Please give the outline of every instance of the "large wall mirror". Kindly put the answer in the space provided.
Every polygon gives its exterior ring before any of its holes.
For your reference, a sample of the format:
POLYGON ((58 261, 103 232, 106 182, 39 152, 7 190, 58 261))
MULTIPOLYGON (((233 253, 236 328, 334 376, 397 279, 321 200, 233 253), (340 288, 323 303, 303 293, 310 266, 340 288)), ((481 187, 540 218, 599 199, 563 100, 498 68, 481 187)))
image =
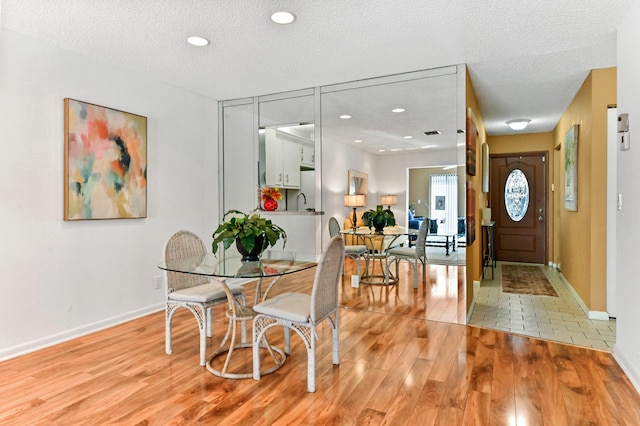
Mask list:
MULTIPOLYGON (((245 192, 255 194, 256 185, 277 185, 285 190, 285 200, 281 209, 299 212, 308 209, 322 210, 324 214, 317 219, 315 229, 315 245, 320 251, 328 239, 327 224, 330 217, 337 217, 341 223, 351 212, 344 205, 344 195, 349 193, 350 179, 345 179, 350 169, 368 175, 367 204, 362 210, 382 204, 381 196, 387 194, 396 195, 397 204, 391 206, 399 225, 408 226, 411 199, 410 188, 415 186, 409 170, 432 167, 464 167, 464 126, 464 65, 436 69, 409 73, 254 98, 252 107, 245 106, 235 114, 249 122, 245 115, 253 108, 253 119, 251 131, 254 136, 255 158, 253 178, 240 177, 241 185, 236 178, 241 171, 228 163, 234 160, 233 154, 225 155, 224 182, 237 182, 224 185, 225 199, 228 191, 240 191, 239 185, 247 186, 245 192), (285 165, 290 155, 287 146, 295 148, 298 157, 292 166, 285 165)), ((457 204, 456 216, 464 216, 464 196, 457 204)), ((457 185, 464 189, 465 181, 463 171, 457 185)), ((225 115, 224 120, 234 117, 225 115)))
MULTIPOLYGON (((464 235, 458 235, 458 218, 464 218, 466 208, 464 194, 465 179, 464 172, 464 139, 458 129, 464 129, 464 121, 460 124, 458 84, 460 76, 456 66, 331 86, 321 87, 322 148, 323 161, 322 176, 322 192, 323 208, 329 217, 347 218, 350 212, 343 204, 343 195, 351 192, 351 179, 344 181, 345 170, 355 170, 368 176, 367 206, 358 210, 365 210, 382 204, 382 196, 387 194, 396 195, 396 204, 391 206, 399 225, 409 226, 409 210, 419 198, 422 203, 431 197, 429 178, 412 172, 433 170, 445 175, 453 175, 460 178, 450 180, 455 186, 455 199, 444 203, 447 216, 437 217, 440 232, 464 246, 464 235)), ((448 256, 442 249, 442 263, 464 263, 464 250, 450 250, 448 256)), ((431 212, 425 212, 415 216, 428 216, 431 212)))

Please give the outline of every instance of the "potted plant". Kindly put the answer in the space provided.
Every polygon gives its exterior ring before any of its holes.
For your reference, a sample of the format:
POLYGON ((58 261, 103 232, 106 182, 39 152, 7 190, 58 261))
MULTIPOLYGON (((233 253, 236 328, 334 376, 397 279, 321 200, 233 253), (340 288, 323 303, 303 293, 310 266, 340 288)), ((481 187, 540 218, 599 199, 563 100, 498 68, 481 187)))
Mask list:
POLYGON ((371 229, 372 225, 375 228, 376 232, 382 232, 385 226, 394 226, 396 223, 395 218, 393 212, 389 209, 384 210, 382 205, 378 205, 376 210, 368 210, 363 213, 362 218, 365 224, 371 229))
POLYGON ((283 248, 286 244, 287 238, 286 232, 282 228, 275 224, 271 220, 260 217, 258 214, 249 215, 237 210, 229 210, 223 217, 224 222, 220 224, 213 234, 212 252, 215 256, 218 249, 219 243, 223 243, 224 249, 227 249, 235 242, 239 252, 243 255, 242 261, 257 261, 264 250, 269 247, 275 246, 279 239, 283 238, 283 248), (226 220, 228 216, 231 216, 229 220, 226 220))

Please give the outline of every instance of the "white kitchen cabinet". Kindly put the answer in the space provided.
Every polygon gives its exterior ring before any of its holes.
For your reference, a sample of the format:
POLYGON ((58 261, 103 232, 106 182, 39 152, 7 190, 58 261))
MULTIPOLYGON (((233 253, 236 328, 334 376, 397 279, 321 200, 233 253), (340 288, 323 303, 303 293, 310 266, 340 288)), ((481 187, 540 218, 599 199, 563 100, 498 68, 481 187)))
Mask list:
POLYGON ((311 145, 301 144, 302 151, 301 156, 301 168, 308 170, 315 169, 315 147, 311 145))
POLYGON ((300 168, 301 164, 302 148, 300 144, 286 139, 279 135, 276 129, 266 129, 265 140, 265 161, 266 165, 265 170, 266 185, 279 187, 287 189, 296 189, 300 188, 300 168))

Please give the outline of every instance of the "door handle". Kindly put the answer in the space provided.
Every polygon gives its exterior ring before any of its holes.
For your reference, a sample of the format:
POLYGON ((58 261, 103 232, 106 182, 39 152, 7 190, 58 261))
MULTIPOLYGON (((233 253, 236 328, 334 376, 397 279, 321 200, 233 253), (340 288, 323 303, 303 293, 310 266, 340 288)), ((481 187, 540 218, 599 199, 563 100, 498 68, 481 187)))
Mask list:
POLYGON ((541 223, 544 219, 544 218, 541 214, 538 218, 538 219, 541 223))

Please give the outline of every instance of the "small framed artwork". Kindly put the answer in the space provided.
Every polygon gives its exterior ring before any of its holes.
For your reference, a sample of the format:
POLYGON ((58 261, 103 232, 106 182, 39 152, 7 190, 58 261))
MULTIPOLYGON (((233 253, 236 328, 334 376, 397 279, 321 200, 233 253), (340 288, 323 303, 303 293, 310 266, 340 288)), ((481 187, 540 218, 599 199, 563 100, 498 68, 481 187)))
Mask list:
POLYGON ((445 210, 445 196, 435 196, 435 210, 445 210))
POLYGON ((482 192, 488 193, 490 188, 489 171, 489 147, 487 143, 483 143, 481 146, 482 160, 481 167, 482 165, 482 192))
POLYGON ((64 98, 64 137, 65 141, 64 168, 64 221, 105 219, 143 218, 147 217, 147 118, 142 116, 76 100, 64 98))
POLYGON ((471 176, 476 176, 476 156, 478 131, 469 113, 467 116, 466 141, 466 162, 467 174, 471 176))
POLYGON ((570 211, 577 211, 578 209, 577 201, 578 193, 578 157, 579 125, 573 125, 565 135, 565 208, 570 211))
POLYGON ((348 195, 363 194, 365 197, 365 205, 367 200, 368 188, 368 174, 363 172, 359 172, 354 170, 348 170, 348 195))

